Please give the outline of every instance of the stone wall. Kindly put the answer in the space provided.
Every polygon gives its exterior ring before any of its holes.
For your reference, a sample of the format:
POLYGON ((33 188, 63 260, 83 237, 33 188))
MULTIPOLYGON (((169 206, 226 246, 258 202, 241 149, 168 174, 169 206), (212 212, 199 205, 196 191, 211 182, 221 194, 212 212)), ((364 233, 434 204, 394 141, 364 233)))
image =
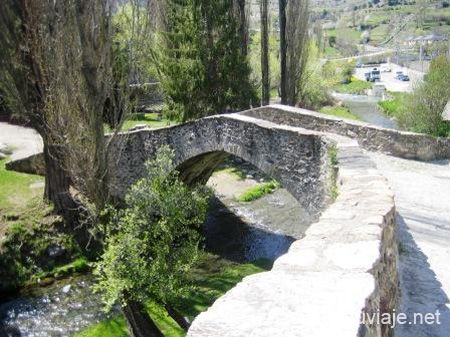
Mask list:
POLYGON ((290 128, 236 114, 231 114, 212 117, 173 127, 153 130, 146 129, 120 134, 112 150, 110 165, 112 174, 113 196, 123 197, 129 186, 145 174, 144 162, 153 158, 161 145, 168 145, 175 150, 176 158, 175 160, 184 181, 188 183, 206 182, 217 166, 230 154, 240 157, 276 179, 294 196, 313 217, 319 214, 330 201, 326 146, 330 141, 317 132, 290 128))
POLYGON ((370 124, 337 118, 332 116, 328 116, 308 110, 289 107, 281 105, 273 105, 241 112, 241 114, 281 124, 300 127, 312 130, 334 133, 356 139, 363 148, 372 151, 380 151, 395 156, 410 159, 415 159, 427 161, 445 159, 450 159, 450 138, 436 138, 426 135, 400 131, 378 127, 370 124))
POLYGON ((362 313, 390 312, 397 307, 399 299, 397 263, 398 257, 394 220, 395 210, 393 196, 385 178, 380 175, 372 162, 354 142, 338 140, 339 197, 307 231, 304 238, 293 243, 288 253, 277 259, 271 271, 246 277, 243 281, 216 301, 208 310, 197 317, 188 333, 189 337, 251 336, 255 337, 278 336, 338 337, 361 336, 392 336, 392 332, 388 327, 377 324, 360 324, 362 313))
POLYGON ((45 174, 45 165, 43 153, 37 153, 39 154, 32 155, 28 157, 23 158, 7 162, 4 167, 8 170, 14 171, 22 173, 33 174, 44 176, 45 174))

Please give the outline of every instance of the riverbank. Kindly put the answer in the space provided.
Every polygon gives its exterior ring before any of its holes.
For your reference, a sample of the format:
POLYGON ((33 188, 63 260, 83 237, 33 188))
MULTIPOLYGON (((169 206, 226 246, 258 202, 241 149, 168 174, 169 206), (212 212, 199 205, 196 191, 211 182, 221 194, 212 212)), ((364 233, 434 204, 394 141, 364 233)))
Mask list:
MULTIPOLYGON (((208 217, 204 227, 206 252, 190 276, 194 289, 187 298, 177 300, 176 306, 182 314, 191 319, 207 308, 218 298, 241 281, 243 277, 270 269, 273 260, 285 253, 295 238, 301 238, 310 221, 295 199, 285 190, 277 185, 269 189, 266 184, 273 184, 272 179, 264 175, 254 167, 238 158, 233 158, 214 173, 208 184, 216 188, 216 197, 212 200, 208 217), (241 199, 247 195, 253 195, 252 201, 245 202, 241 199), (255 190, 259 191, 257 195, 253 194, 255 190)), ((44 288, 31 289, 14 300, 0 305, 0 319, 4 324, 4 329, 16 330, 22 333, 33 333, 48 336, 56 333, 61 336, 69 336, 77 333, 81 336, 127 336, 126 322, 118 309, 108 314, 101 311, 103 307, 99 294, 92 294, 93 278, 88 274, 82 275, 66 275, 66 279, 46 279, 47 274, 41 274, 41 284, 49 284, 44 288)), ((149 304, 148 309, 167 336, 184 336, 184 332, 173 321, 162 308, 154 304, 149 304)))
MULTIPOLYGON (((249 263, 241 264, 223 259, 216 255, 205 253, 200 260, 196 268, 190 272, 190 279, 194 288, 188 297, 178 299, 174 306, 182 315, 192 321, 201 312, 207 309, 212 303, 226 292, 232 288, 246 276, 270 270, 273 262, 269 260, 260 260, 249 263)), ((94 325, 83 331, 74 335, 77 337, 101 337, 105 336, 116 337, 128 336, 126 323, 124 317, 117 311, 115 316, 98 324, 94 325)), ((160 329, 166 337, 181 337, 186 335, 184 331, 177 325, 161 306, 154 303, 147 303, 147 309, 160 329)))

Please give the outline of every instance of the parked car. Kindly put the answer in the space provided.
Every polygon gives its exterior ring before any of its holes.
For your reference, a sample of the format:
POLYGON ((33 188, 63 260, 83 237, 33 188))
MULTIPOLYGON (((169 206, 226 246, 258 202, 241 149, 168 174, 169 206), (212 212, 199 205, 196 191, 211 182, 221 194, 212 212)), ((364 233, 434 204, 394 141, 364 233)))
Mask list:
POLYGON ((404 81, 410 81, 410 79, 408 75, 404 74, 399 78, 399 80, 404 81))
POLYGON ((401 80, 402 75, 403 77, 403 72, 402 71, 398 71, 397 73, 396 71, 396 74, 395 78, 399 80, 401 80))
POLYGON ((389 65, 385 64, 386 65, 382 65, 380 69, 382 73, 383 72, 390 72, 392 71, 389 65))
POLYGON ((372 73, 368 72, 364 74, 367 82, 371 81, 371 74, 372 73))

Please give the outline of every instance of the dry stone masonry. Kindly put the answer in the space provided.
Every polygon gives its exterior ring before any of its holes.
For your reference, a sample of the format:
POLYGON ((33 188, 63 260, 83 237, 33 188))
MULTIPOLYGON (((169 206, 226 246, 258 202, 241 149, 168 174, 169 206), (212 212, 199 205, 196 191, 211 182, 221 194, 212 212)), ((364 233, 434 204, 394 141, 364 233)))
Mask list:
POLYGON ((262 171, 278 180, 313 216, 317 216, 330 201, 328 172, 329 168, 326 148, 330 141, 317 132, 276 125, 268 122, 236 114, 205 118, 194 122, 168 128, 154 130, 144 129, 120 135, 113 148, 110 165, 112 174, 113 194, 118 197, 123 196, 129 186, 143 176, 145 172, 144 162, 155 157, 156 152, 161 145, 168 145, 175 151, 176 157, 175 161, 182 178, 186 183, 206 182, 214 170, 221 164, 228 154, 237 156, 254 165, 262 171))
POLYGON ((450 138, 435 138, 431 136, 409 132, 388 129, 357 121, 353 121, 325 115, 315 112, 303 109, 294 108, 281 105, 273 105, 241 112, 242 114, 256 118, 270 121, 275 123, 301 127, 307 129, 333 133, 348 137, 357 140, 360 146, 368 150, 381 152, 398 157, 409 159, 415 159, 427 161, 446 159, 450 159, 450 138))
POLYGON ((247 277, 240 283, 213 304, 208 310, 197 317, 188 333, 190 337, 296 336, 320 337, 327 336, 389 336, 393 333, 387 327, 376 324, 360 324, 362 313, 390 312, 397 307, 399 299, 397 262, 398 256, 394 222, 395 212, 393 196, 385 178, 380 175, 373 163, 354 142, 330 136, 337 140, 339 165, 339 197, 307 231, 304 238, 293 243, 288 253, 277 259, 271 271, 247 277))

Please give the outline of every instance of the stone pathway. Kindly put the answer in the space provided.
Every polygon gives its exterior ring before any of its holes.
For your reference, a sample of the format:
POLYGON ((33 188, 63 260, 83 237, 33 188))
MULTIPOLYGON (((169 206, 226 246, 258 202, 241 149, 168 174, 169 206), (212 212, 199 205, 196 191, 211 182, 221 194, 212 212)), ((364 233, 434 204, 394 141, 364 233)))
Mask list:
POLYGON ((401 159, 372 152, 372 157, 381 172, 387 177, 396 197, 397 215, 397 225, 400 255, 400 276, 402 284, 402 305, 399 311, 413 317, 414 313, 434 313, 440 311, 440 324, 426 325, 415 324, 396 326, 396 337, 420 337, 424 336, 443 337, 450 337, 450 306, 449 302, 450 294, 450 161, 426 163, 401 159))
POLYGON ((36 153, 42 152, 43 148, 42 140, 38 133, 34 129, 8 124, 9 123, 0 122, 0 144, 4 144, 10 148, 13 152, 10 159, 15 160, 30 156, 36 153))

